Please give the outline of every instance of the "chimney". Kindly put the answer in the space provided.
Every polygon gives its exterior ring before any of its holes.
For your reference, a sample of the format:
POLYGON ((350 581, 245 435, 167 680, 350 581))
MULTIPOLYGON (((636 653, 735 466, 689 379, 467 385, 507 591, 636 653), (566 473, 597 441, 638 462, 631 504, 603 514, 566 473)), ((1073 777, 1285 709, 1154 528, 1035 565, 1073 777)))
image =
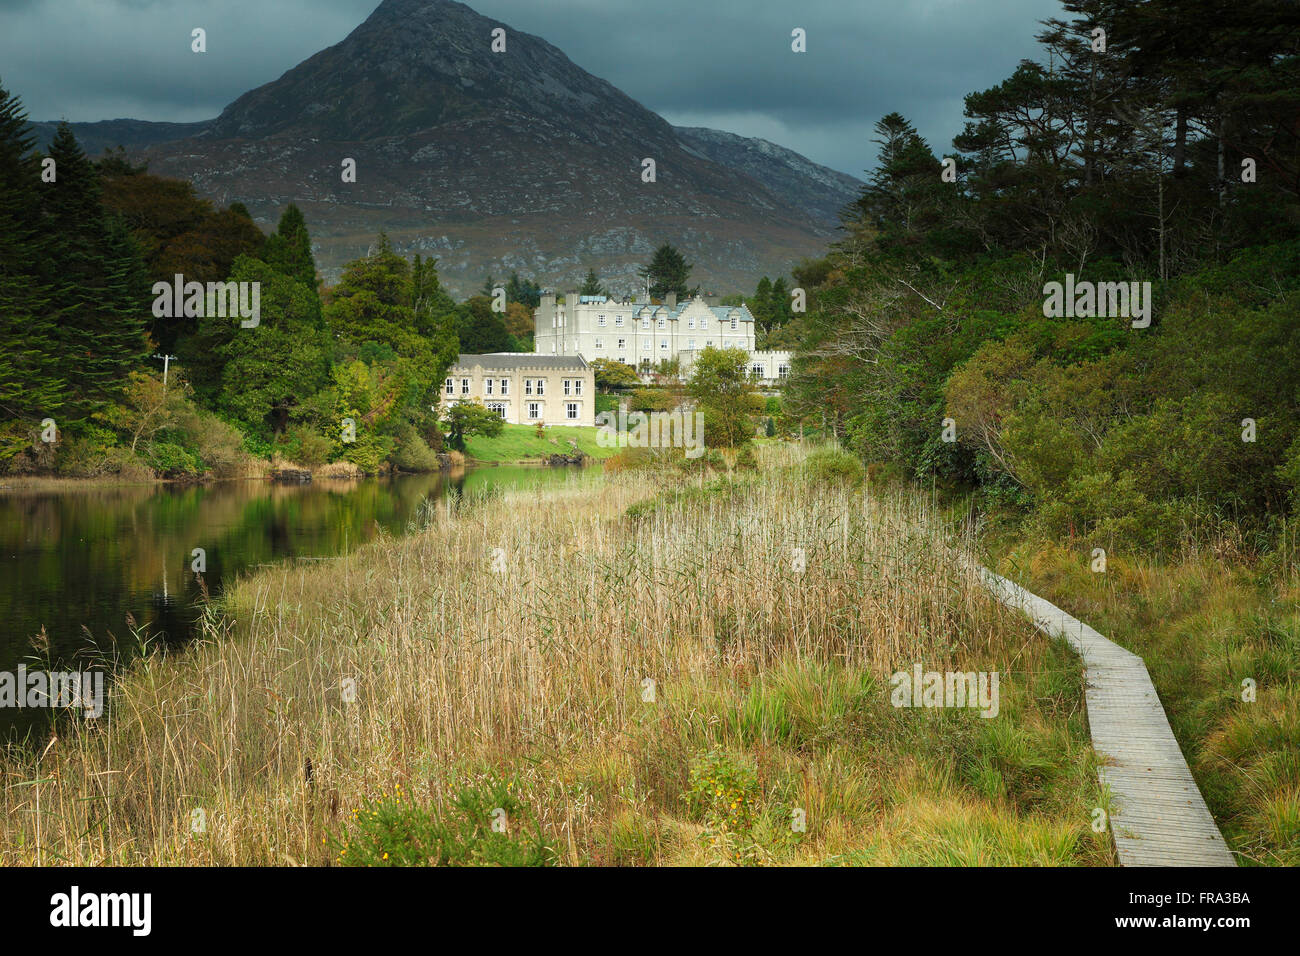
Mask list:
POLYGON ((665 302, 669 309, 675 308, 677 304, 677 296, 675 292, 667 292, 665 302))

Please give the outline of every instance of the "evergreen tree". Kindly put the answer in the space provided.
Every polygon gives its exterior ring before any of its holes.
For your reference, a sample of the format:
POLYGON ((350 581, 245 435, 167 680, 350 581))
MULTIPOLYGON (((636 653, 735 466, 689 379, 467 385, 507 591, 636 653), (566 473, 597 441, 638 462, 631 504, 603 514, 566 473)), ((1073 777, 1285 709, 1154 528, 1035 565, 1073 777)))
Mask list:
POLYGON ((760 330, 765 332, 771 330, 773 318, 771 301, 772 287, 771 279, 764 275, 758 282, 753 300, 749 303, 750 311, 754 316, 760 330))
POLYGON ((70 423, 84 420, 119 394, 130 371, 138 366, 149 352, 145 331, 148 312, 148 284, 138 249, 121 219, 107 216, 100 203, 99 172, 81 149, 67 124, 61 123, 50 146, 49 157, 56 162, 56 182, 45 184, 40 194, 45 253, 41 264, 51 291, 50 307, 59 323, 60 356, 67 364, 66 376, 71 391, 63 413, 70 423))
POLYGON ((516 272, 513 272, 505 287, 507 303, 519 303, 530 308, 537 308, 540 304, 540 287, 533 280, 521 280, 516 272))
POLYGON ((579 295, 594 296, 608 295, 600 283, 599 279, 594 269, 589 268, 583 283, 579 291, 579 295))
POLYGON ((650 296, 661 299, 669 293, 676 293, 680 299, 698 293, 698 286, 691 290, 688 286, 692 264, 688 263, 677 249, 668 243, 664 243, 655 251, 649 264, 640 270, 638 274, 650 280, 650 296))
POLYGON ((38 238, 40 168, 32 151, 34 139, 27 134, 28 122, 18 98, 0 87, 0 421, 0 461, 10 458, 29 443, 31 430, 45 417, 57 417, 67 391, 65 384, 66 363, 61 354, 57 321, 49 306, 51 292, 34 266, 43 253, 38 238))
POLYGON ((302 283, 312 290, 316 288, 316 268, 311 248, 310 239, 305 219, 297 206, 291 203, 281 216, 276 233, 267 238, 264 260, 274 269, 302 283))

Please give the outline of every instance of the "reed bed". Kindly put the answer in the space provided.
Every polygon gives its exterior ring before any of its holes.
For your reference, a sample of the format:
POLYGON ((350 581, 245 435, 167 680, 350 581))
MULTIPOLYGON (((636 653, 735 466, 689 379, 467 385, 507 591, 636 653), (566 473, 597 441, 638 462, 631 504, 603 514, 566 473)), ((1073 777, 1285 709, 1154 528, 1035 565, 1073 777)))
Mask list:
MULTIPOLYGON (((398 824, 379 839, 363 832, 370 816, 415 813, 442 820, 464 810, 462 793, 509 794, 508 836, 528 834, 543 862, 566 864, 862 863, 1109 864, 1109 840, 1088 828, 1097 793, 1077 661, 986 596, 964 560, 972 544, 945 528, 924 498, 808 481, 791 450, 770 450, 758 475, 675 478, 663 473, 579 477, 562 488, 438 500, 405 538, 384 537, 341 559, 269 568, 237 583, 207 615, 202 639, 180 653, 148 655, 114 683, 108 722, 67 722, 41 752, 11 750, 4 762, 2 864, 329 865, 357 860, 364 839, 379 840, 373 862, 424 861, 398 824), (970 711, 900 709, 889 705, 889 673, 919 664, 936 670, 1000 671, 1002 708, 992 720, 970 711)), ((501 837, 475 825, 466 846, 501 837)))

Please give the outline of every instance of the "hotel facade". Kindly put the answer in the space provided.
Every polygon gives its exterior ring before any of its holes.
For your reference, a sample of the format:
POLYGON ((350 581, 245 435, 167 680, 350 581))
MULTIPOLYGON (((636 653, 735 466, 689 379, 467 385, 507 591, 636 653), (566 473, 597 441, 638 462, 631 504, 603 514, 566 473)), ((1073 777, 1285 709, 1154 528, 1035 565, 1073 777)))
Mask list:
POLYGON ((446 406, 463 401, 478 401, 509 424, 595 425, 595 373, 582 356, 549 356, 526 353, 488 353, 484 354, 461 354, 447 373, 440 394, 441 403, 446 406))
POLYGON ((654 305, 645 298, 617 300, 606 296, 584 296, 568 291, 560 302, 555 292, 546 289, 535 312, 535 353, 544 356, 582 356, 589 361, 599 358, 623 362, 644 374, 664 360, 678 359, 682 374, 687 374, 696 357, 706 347, 743 349, 749 356, 748 364, 751 377, 766 385, 777 385, 789 375, 791 357, 789 352, 755 350, 755 319, 746 306, 718 306, 714 297, 697 296, 681 303, 670 293, 662 305, 654 305))

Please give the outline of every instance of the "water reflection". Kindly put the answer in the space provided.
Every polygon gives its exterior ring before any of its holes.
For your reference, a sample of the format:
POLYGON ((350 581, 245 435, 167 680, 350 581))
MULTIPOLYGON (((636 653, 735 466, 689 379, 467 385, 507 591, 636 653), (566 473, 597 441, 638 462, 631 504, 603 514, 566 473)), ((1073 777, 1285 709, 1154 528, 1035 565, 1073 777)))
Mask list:
MULTIPOLYGON (((204 587, 218 593, 223 583, 247 568, 291 558, 337 555, 374 536, 378 529, 403 534, 424 502, 439 498, 453 488, 463 493, 495 485, 539 485, 584 479, 564 469, 496 467, 443 475, 420 475, 381 479, 317 481, 307 485, 276 485, 263 481, 237 481, 188 486, 91 487, 59 492, 12 492, 0 495, 0 671, 13 671, 20 662, 48 661, 64 668, 84 668, 101 661, 126 659, 136 652, 142 637, 174 644, 190 637, 201 610, 204 587), (207 570, 200 577, 192 569, 195 548, 202 548, 207 570)), ((11 732, 41 715, 0 707, 0 731, 11 732)))

